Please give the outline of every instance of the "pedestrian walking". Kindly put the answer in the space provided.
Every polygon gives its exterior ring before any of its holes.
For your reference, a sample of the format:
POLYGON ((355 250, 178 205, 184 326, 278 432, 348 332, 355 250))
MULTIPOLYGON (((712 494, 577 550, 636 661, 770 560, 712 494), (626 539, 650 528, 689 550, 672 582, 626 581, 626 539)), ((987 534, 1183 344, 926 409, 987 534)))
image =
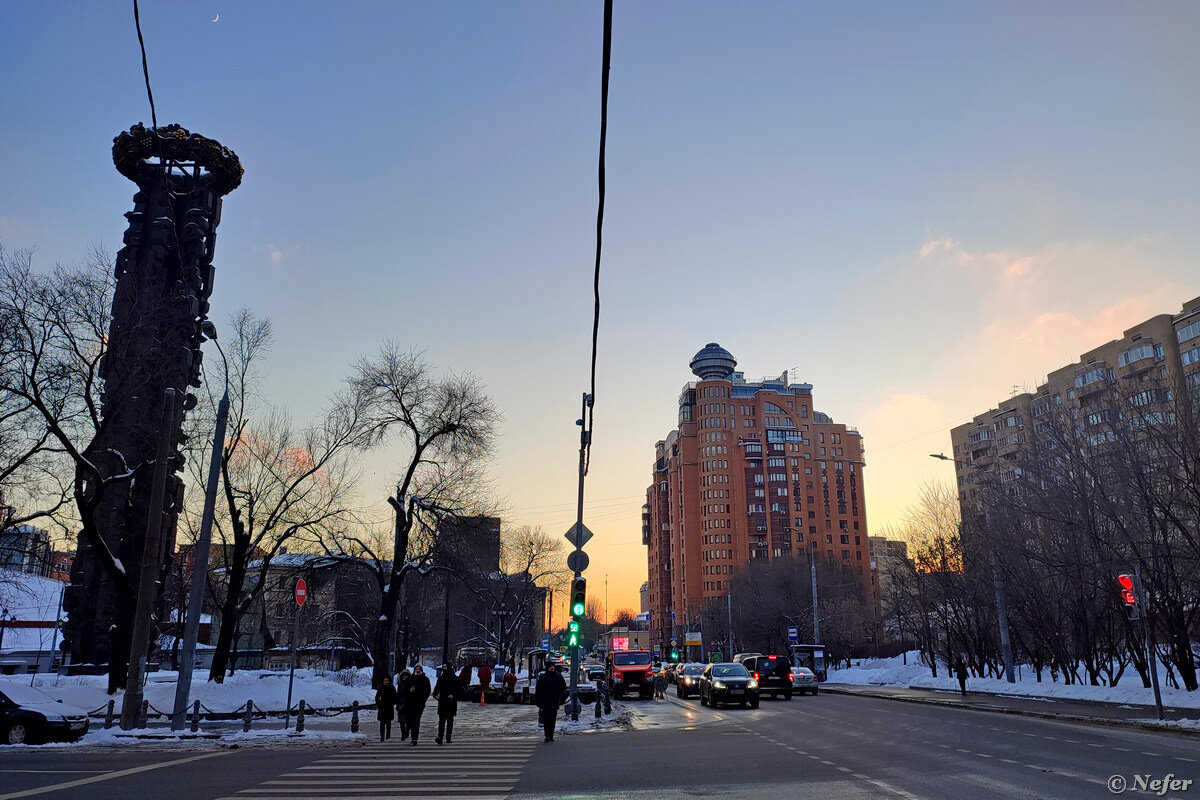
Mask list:
POLYGON ((431 694, 431 687, 429 679, 424 673, 423 666, 419 664, 414 667, 412 676, 409 681, 405 701, 405 713, 408 730, 411 737, 411 744, 416 747, 418 740, 420 723, 427 701, 431 694))
POLYGON ((665 700, 665 693, 667 686, 667 680, 665 671, 661 671, 655 674, 653 681, 655 696, 655 700, 665 700))
POLYGON ((544 742, 553 742, 558 710, 567 697, 567 689, 565 681, 556 669, 555 665, 551 663, 546 665, 545 673, 539 678, 535 691, 535 700, 540 712, 545 734, 544 742))
POLYGON ((458 705, 458 698, 461 691, 461 685, 450 664, 446 663, 443 668, 438 678, 433 691, 433 697, 437 700, 438 726, 438 732, 435 741, 438 745, 443 744, 443 738, 447 744, 452 742, 453 727, 458 705))
POLYGON ((379 722, 380 742, 390 738, 397 698, 396 690, 392 685, 390 677, 384 677, 382 684, 375 694, 375 701, 377 708, 377 717, 379 722))
POLYGON ((960 688, 960 693, 965 696, 966 694, 966 682, 968 674, 966 665, 961 655, 959 656, 955 669, 960 688))
POLYGON ((411 672, 407 669, 403 669, 399 675, 396 684, 396 717, 399 723, 401 735, 400 741, 404 741, 408 739, 409 733, 407 717, 405 712, 408 687, 411 680, 411 672))

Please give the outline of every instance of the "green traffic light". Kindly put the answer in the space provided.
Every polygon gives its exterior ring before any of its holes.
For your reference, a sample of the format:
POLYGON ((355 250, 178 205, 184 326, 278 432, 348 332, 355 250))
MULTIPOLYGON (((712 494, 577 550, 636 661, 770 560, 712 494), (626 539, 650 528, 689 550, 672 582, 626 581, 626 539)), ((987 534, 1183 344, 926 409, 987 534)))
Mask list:
POLYGON ((585 605, 581 602, 576 602, 572 607, 572 616, 582 617, 585 613, 585 605))

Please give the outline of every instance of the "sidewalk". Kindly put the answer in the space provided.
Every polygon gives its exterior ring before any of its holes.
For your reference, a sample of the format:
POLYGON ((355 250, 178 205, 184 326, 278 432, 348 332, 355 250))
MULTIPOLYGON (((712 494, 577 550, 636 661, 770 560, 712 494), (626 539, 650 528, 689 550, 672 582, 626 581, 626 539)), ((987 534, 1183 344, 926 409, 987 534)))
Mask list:
MULTIPOLYGON (((821 692, 851 695, 1000 713, 1103 724, 1131 725, 1159 731, 1164 730, 1200 734, 1200 725, 1163 725, 1157 721, 1157 710, 1152 706, 1040 697, 968 692, 965 696, 952 691, 902 687, 826 683, 821 685, 821 692)), ((1197 709, 1164 707, 1164 718, 1169 722, 1197 721, 1197 709)))

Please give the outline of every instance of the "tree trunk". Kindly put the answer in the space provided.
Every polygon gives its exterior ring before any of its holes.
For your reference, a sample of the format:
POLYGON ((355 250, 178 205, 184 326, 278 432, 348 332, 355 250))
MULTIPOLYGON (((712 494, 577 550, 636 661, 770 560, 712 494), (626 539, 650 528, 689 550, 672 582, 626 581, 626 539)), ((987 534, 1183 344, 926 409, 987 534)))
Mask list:
POLYGON ((224 600, 221 606, 221 624, 210 669, 209 680, 221 684, 229 665, 234 639, 240 618, 239 601, 246 574, 245 556, 248 551, 248 543, 243 543, 241 537, 235 537, 233 556, 230 567, 229 579, 224 600))

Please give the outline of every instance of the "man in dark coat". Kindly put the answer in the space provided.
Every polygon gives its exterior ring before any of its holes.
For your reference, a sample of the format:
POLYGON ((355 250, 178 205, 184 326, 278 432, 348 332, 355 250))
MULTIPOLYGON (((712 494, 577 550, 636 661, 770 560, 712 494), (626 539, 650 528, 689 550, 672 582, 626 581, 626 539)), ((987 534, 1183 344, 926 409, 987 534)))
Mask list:
POLYGON ((966 682, 968 675, 967 667, 963 658, 960 656, 957 662, 955 670, 960 687, 960 693, 965 696, 966 692, 966 682))
POLYGON ((545 742, 553 742, 558 710, 567 697, 567 690, 566 683, 553 664, 547 664, 544 674, 539 678, 535 691, 535 701, 542 714, 543 725, 545 732, 545 742))
POLYGON ((398 677, 396 687, 396 717, 400 725, 401 737, 401 741, 407 740, 409 734, 407 718, 405 711, 408 685, 411 680, 411 672, 407 669, 403 669, 398 677))
POLYGON ((433 691, 433 696, 438 702, 437 710, 438 714, 438 732, 435 742, 439 745, 443 744, 443 738, 448 743, 452 742, 452 736, 461 685, 459 679, 454 673, 451 665, 448 663, 443 666, 433 691))
POLYGON ((418 741, 420 721, 427 701, 431 693, 431 684, 422 667, 419 663, 414 667, 412 676, 409 681, 404 702, 406 722, 408 727, 412 745, 416 746, 418 741))
POLYGON ((384 677, 383 683, 377 691, 375 698, 380 731, 380 742, 390 738, 391 728, 397 697, 395 688, 391 684, 391 677, 384 677))

